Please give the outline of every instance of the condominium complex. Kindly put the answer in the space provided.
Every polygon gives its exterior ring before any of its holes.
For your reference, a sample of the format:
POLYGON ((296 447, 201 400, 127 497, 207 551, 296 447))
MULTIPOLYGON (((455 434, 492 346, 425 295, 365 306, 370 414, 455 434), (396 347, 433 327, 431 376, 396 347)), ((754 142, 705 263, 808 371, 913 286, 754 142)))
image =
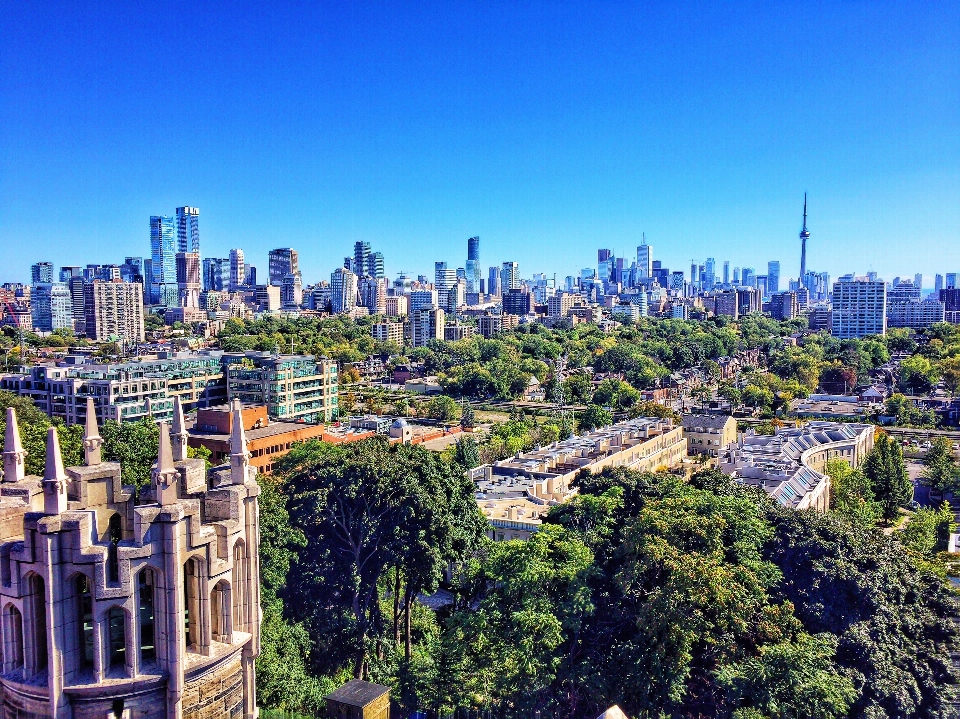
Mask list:
POLYGON ((371 325, 371 333, 374 339, 380 342, 394 342, 402 346, 404 339, 404 332, 405 326, 403 322, 382 322, 371 325))
POLYGON ((538 530, 543 517, 552 506, 567 500, 572 496, 571 482, 581 470, 598 472, 607 467, 628 467, 642 472, 676 466, 684 460, 687 449, 682 427, 673 424, 670 419, 652 418, 637 418, 591 431, 586 434, 559 441, 548 446, 471 470, 470 477, 476 484, 476 500, 491 526, 489 534, 494 540, 525 539, 538 530))
POLYGON ((105 282, 97 280, 83 285, 84 301, 84 324, 87 337, 94 340, 103 341, 117 339, 128 342, 142 342, 144 338, 143 290, 139 283, 105 282))
POLYGON ((823 473, 828 460, 839 459, 856 468, 873 446, 875 429, 874 425, 814 421, 797 428, 778 429, 775 435, 745 434, 736 442, 722 449, 718 461, 719 469, 742 483, 762 488, 778 503, 787 507, 825 511, 829 508, 830 494, 830 478, 823 473))
POLYGON ((261 404, 267 406, 270 416, 287 421, 323 422, 335 419, 338 413, 338 377, 336 361, 304 355, 279 355, 263 352, 248 352, 241 355, 224 355, 228 394, 230 400, 237 399, 246 404, 261 404))
POLYGON ((444 339, 445 321, 445 315, 444 310, 439 308, 431 309, 424 308, 410 312, 410 339, 413 347, 424 346, 434 339, 439 340, 444 339))
POLYGON ((840 278, 833 286, 833 302, 831 334, 839 338, 856 338, 871 335, 884 335, 887 327, 886 302, 886 284, 881 279, 872 280, 866 277, 851 277, 840 278))

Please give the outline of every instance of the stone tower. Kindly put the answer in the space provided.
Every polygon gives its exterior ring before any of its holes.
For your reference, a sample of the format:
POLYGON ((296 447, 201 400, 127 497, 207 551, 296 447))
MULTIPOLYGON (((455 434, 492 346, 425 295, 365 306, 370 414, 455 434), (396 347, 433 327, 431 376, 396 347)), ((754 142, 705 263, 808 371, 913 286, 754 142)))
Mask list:
POLYGON ((160 446, 149 487, 122 486, 120 464, 101 461, 99 433, 92 399, 88 401, 84 442, 85 466, 63 468, 56 430, 48 432, 44 477, 24 476, 24 455, 13 410, 8 410, 0 492, 0 718, 5 719, 203 719, 219 717, 255 718, 254 660, 259 654, 258 488, 239 417, 234 420, 231 463, 206 472, 204 460, 187 458, 182 413, 177 406, 173 438, 165 422, 160 424, 160 446))

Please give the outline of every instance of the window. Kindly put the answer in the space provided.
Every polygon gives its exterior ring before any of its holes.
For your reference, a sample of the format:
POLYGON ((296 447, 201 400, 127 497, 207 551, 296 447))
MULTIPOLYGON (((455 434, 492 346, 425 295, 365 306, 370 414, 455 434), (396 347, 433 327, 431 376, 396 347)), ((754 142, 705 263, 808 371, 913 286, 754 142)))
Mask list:
POLYGON ((90 582, 86 575, 81 574, 75 578, 75 596, 77 619, 78 645, 78 666, 83 667, 93 667, 94 631, 90 582))
POLYGON ((125 613, 121 607, 112 607, 108 613, 109 645, 109 667, 112 669, 126 667, 126 650, 125 613))
POLYGON ((3 615, 3 668, 5 673, 13 671, 23 666, 24 662, 24 649, 22 616, 19 610, 10 603, 4 610, 3 615))
POLYGON ((25 598, 25 605, 28 610, 28 625, 31 629, 31 645, 30 659, 25 668, 28 676, 33 676, 47 667, 47 634, 46 605, 43 578, 36 574, 29 576, 28 585, 28 594, 25 598))
POLYGON ((156 659, 155 630, 155 611, 154 607, 155 589, 155 576, 153 571, 149 569, 143 569, 138 576, 137 598, 139 633, 140 659, 141 666, 153 663, 156 659))
POLYGON ((233 555, 232 589, 233 630, 238 631, 247 631, 247 623, 246 619, 247 611, 247 601, 246 597, 247 587, 247 566, 245 544, 242 539, 235 543, 233 555))
POLYGON ((122 524, 120 514, 113 514, 109 520, 108 529, 107 579, 109 583, 119 583, 119 578, 118 545, 122 538, 122 524))
POLYGON ((213 640, 223 643, 230 643, 232 639, 231 616, 230 587, 225 580, 221 580, 215 586, 211 593, 211 627, 213 640))
POLYGON ((200 582, 199 561, 195 558, 191 558, 184 564, 184 626, 187 646, 188 650, 198 651, 201 645, 200 636, 200 582))

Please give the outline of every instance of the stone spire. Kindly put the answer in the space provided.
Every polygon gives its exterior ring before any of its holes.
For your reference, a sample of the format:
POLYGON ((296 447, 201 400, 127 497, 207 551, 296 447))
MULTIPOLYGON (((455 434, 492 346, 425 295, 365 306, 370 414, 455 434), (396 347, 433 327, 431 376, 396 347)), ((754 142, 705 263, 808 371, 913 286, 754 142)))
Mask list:
POLYGON ((96 414, 96 410, 93 398, 87 397, 85 428, 83 443, 86 466, 93 466, 101 464, 101 448, 103 444, 103 440, 99 433, 96 414))
POLYGON ((16 414, 13 407, 8 407, 6 413, 6 423, 3 456, 3 481, 8 482, 15 482, 23 480, 25 476, 25 460, 26 454, 20 438, 16 414))
POLYGON ((177 483, 179 473, 174 465, 168 424, 164 421, 159 423, 159 439, 158 458, 153 468, 152 475, 156 499, 159 504, 164 505, 174 504, 178 500, 177 483))
POLYGON ((174 396, 173 419, 171 438, 173 449, 173 461, 180 462, 187 459, 188 435, 181 402, 179 396, 174 396))
POLYGON ((49 427, 46 446, 46 454, 43 479, 44 514, 59 514, 67 510, 67 494, 66 490, 67 478, 62 459, 56 427, 49 427))
POLYGON ((246 482, 250 460, 250 454, 247 448, 247 443, 243 423, 241 404, 239 400, 235 399, 232 407, 231 448, 230 462, 231 466, 231 484, 241 485, 246 482))

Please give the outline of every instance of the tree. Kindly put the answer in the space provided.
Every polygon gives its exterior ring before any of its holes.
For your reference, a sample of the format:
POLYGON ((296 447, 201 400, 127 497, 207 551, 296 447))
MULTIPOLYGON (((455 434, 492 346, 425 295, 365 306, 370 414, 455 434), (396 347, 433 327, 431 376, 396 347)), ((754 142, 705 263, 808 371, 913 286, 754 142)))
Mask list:
POLYGON ((428 402, 426 408, 426 416, 430 418, 445 422, 457 419, 461 413, 460 405, 453 398, 443 395, 438 395, 428 402))
POLYGON ((104 442, 102 450, 104 460, 120 462, 121 467, 121 475, 124 483, 142 487, 150 483, 152 466, 157 459, 159 440, 159 425, 150 418, 144 418, 139 421, 119 423, 112 421, 104 422, 100 429, 104 442))
POLYGON ((563 382, 566 401, 572 404, 587 404, 592 400, 593 388, 589 378, 581 372, 576 372, 572 374, 563 382))
POLYGON ((586 409, 580 416, 578 421, 579 425, 582 430, 589 430, 609 425, 613 422, 611 413, 599 405, 591 404, 586 409))
POLYGON ((864 475, 869 479, 872 491, 881 508, 881 516, 886 522, 891 522, 898 517, 900 508, 911 500, 913 489, 905 465, 900 445, 890 439, 886 433, 882 433, 877 436, 874 446, 865 459, 862 468, 864 475))
POLYGON ((925 483, 934 488, 943 491, 951 491, 956 492, 960 487, 960 471, 950 441, 942 436, 938 436, 933 441, 931 446, 923 460, 924 469, 921 475, 925 483))
POLYGON ((899 383, 916 391, 926 391, 935 382, 939 379, 940 373, 938 368, 922 355, 912 355, 902 361, 899 366, 900 374, 899 383))
POLYGON ((463 407, 460 419, 462 428, 468 430, 474 429, 476 422, 476 416, 473 407, 468 403, 463 406, 463 407))
POLYGON ((455 444, 454 460, 467 470, 478 467, 481 463, 479 448, 475 439, 471 436, 462 436, 455 444))
POLYGON ((850 467, 843 459, 833 459, 826 462, 825 473, 831 478, 830 499, 830 509, 857 526, 868 528, 875 526, 882 513, 880 505, 874 501, 874 496, 870 481, 862 471, 850 467))
POLYGON ((921 508, 915 511, 907 524, 898 534, 901 542, 909 549, 924 559, 931 559, 936 552, 941 552, 947 549, 950 534, 955 528, 955 521, 949 503, 943 502, 937 510, 926 508, 921 508))

